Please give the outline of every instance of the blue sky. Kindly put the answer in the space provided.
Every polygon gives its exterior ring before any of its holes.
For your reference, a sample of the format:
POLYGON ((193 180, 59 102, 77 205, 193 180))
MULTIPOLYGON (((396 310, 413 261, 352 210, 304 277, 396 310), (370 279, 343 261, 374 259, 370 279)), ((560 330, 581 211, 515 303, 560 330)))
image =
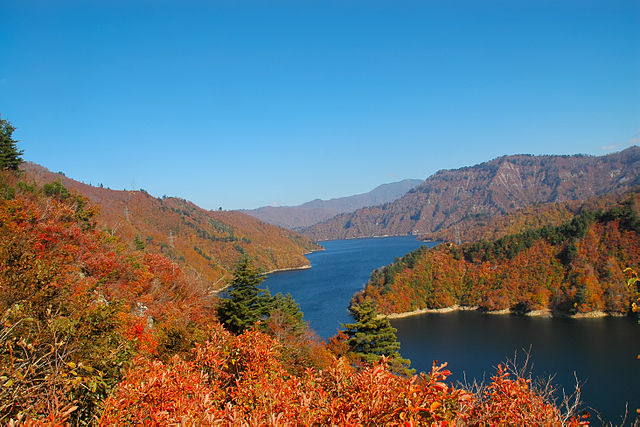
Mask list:
POLYGON ((517 1, 239 1, 0 1, 0 115, 14 124, 25 158, 79 180, 116 189, 144 189, 155 195, 178 195, 207 208, 250 208, 277 203, 283 205, 366 192, 382 183, 408 178, 425 178, 440 169, 472 165, 506 154, 606 154, 640 142, 640 3, 636 0, 517 1))

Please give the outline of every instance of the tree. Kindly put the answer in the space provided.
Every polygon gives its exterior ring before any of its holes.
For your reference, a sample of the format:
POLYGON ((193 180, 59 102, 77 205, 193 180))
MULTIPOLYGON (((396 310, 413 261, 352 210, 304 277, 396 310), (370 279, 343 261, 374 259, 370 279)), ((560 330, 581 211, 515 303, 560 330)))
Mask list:
POLYGON ((19 166, 24 160, 20 157, 23 153, 23 151, 17 149, 17 141, 12 138, 12 135, 15 130, 15 127, 11 125, 11 123, 5 120, 0 117, 0 170, 8 169, 11 170, 17 170, 19 166))
POLYGON ((390 366, 394 371, 407 374, 412 372, 409 368, 410 361, 401 357, 398 351, 400 347, 400 345, 395 334, 397 330, 392 327, 387 317, 380 317, 374 307, 372 301, 366 301, 359 304, 353 304, 348 308, 356 323, 348 324, 343 324, 344 332, 348 337, 347 342, 352 352, 366 362, 371 363, 377 362, 383 356, 387 357, 390 366))
POLYGON ((146 247, 146 245, 139 234, 134 237, 134 243, 135 249, 139 251, 143 251, 146 247))
POLYGON ((270 303, 269 318, 267 322, 267 328, 268 332, 280 338, 287 336, 294 338, 300 338, 308 330, 307 325, 303 318, 304 314, 300 309, 300 307, 289 293, 285 295, 278 293, 272 299, 270 303))
POLYGON ((268 291, 261 290, 259 286, 264 279, 263 275, 254 267, 249 259, 246 257, 240 261, 235 270, 233 280, 231 281, 229 293, 230 298, 222 301, 218 309, 218 314, 221 322, 231 331, 235 333, 240 333, 249 328, 260 320, 263 320, 269 313, 272 299, 268 291))

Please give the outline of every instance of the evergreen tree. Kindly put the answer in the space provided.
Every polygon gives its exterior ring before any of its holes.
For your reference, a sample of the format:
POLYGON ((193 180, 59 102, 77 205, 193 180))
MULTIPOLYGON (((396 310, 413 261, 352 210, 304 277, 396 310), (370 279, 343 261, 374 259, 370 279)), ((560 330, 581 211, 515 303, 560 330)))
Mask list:
POLYGON ((277 326, 280 331, 286 332, 295 337, 299 337, 303 335, 307 329, 307 325, 303 318, 303 313, 300 309, 300 307, 289 293, 285 295, 278 293, 273 298, 271 302, 269 316, 272 326, 277 326))
POLYGON ((8 121, 4 120, 0 116, 0 170, 8 169, 11 170, 17 170, 19 166, 24 160, 20 157, 23 153, 23 151, 18 150, 16 144, 17 142, 11 137, 16 128, 10 124, 8 121))
POLYGON ((218 309, 218 313, 220 320, 226 328, 235 333, 240 333, 257 323, 258 321, 266 318, 270 311, 272 303, 272 299, 268 291, 261 290, 259 286, 264 279, 263 275, 254 267, 249 259, 244 257, 237 266, 234 272, 234 277, 230 285, 229 294, 230 298, 222 301, 218 309))
POLYGON ((366 301, 360 304, 353 304, 348 308, 356 323, 348 324, 343 324, 344 332, 348 337, 347 342, 352 352, 366 362, 371 363, 378 361, 383 356, 388 357, 390 366, 395 372, 409 374, 413 371, 409 369, 410 361, 401 357, 399 351, 400 345, 395 334, 397 330, 392 327, 387 317, 379 317, 371 301, 366 301))
POLYGON ((139 234, 134 237, 134 243, 135 249, 139 251, 143 251, 146 247, 146 245, 139 234))

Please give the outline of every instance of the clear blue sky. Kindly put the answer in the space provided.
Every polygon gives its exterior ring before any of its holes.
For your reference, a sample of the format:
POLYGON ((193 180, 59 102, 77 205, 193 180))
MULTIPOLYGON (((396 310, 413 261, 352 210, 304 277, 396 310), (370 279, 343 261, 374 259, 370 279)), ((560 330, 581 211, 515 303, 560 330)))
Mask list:
POLYGON ((440 169, 471 165, 506 154, 605 154, 638 143, 640 127, 640 0, 422 1, 169 1, 8 1, 0 0, 0 114, 19 128, 15 134, 27 159, 82 181, 118 189, 145 189, 155 195, 179 195, 207 208, 250 208, 277 203, 284 205, 365 192, 382 183, 408 178, 425 178, 440 169))

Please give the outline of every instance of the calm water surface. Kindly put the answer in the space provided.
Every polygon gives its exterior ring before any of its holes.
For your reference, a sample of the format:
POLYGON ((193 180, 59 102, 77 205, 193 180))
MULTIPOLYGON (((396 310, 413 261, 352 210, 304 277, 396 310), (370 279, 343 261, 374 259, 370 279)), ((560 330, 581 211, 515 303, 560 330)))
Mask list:
MULTIPOLYGON (((575 385, 574 372, 582 384, 583 401, 598 410, 606 421, 618 422, 627 401, 632 418, 636 408, 640 408, 640 361, 635 358, 640 352, 640 327, 635 320, 626 318, 584 319, 548 319, 511 316, 488 315, 475 312, 457 312, 444 314, 429 314, 391 321, 398 330, 402 356, 412 359, 412 367, 427 372, 433 360, 447 361, 453 373, 452 381, 488 378, 495 372, 493 368, 518 352, 519 359, 530 349, 534 377, 555 376, 555 384, 568 389, 575 385)), ((363 287, 372 271, 419 247, 423 244, 410 236, 321 242, 326 250, 308 255, 312 269, 277 273, 269 276, 265 283, 272 293, 289 291, 299 304, 312 328, 323 338, 333 336, 342 323, 351 322, 347 308, 352 295, 363 287)))
POLYGON ((550 319, 482 314, 478 312, 455 312, 443 314, 428 314, 391 321, 398 330, 397 335, 401 345, 401 354, 412 360, 412 368, 427 372, 433 360, 447 361, 454 381, 463 381, 465 374, 467 379, 489 379, 495 372, 495 367, 518 352, 518 359, 523 360, 526 352, 530 350, 533 378, 554 376, 554 383, 568 390, 575 386, 574 372, 581 384, 582 401, 599 411, 605 420, 618 423, 628 401, 632 420, 636 409, 640 407, 640 361, 635 358, 640 352, 640 326, 634 318, 574 319, 555 318, 550 319))
POLYGON ((319 243, 327 250, 310 253, 307 257, 311 263, 312 269, 280 272, 269 275, 264 284, 273 295, 279 292, 290 293, 301 307, 305 318, 322 339, 335 335, 341 323, 352 322, 348 310, 349 302, 354 293, 363 288, 373 270, 393 262, 397 256, 401 256, 418 248, 425 243, 408 236, 406 237, 373 238, 327 241, 319 243))

